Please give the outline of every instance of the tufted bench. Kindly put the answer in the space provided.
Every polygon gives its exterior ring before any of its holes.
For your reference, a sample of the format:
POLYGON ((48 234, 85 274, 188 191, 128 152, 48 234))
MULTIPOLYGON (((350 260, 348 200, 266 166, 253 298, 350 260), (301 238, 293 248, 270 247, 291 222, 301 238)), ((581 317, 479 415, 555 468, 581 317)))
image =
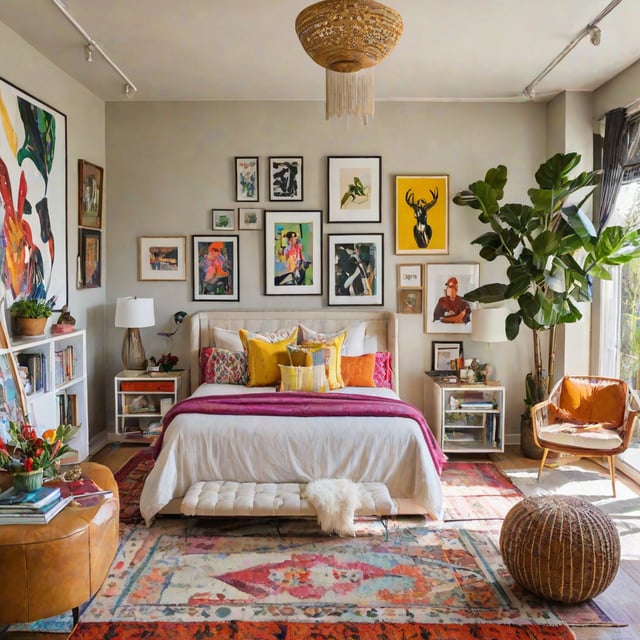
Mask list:
MULTIPOLYGON (((314 507, 304 496, 305 483, 259 483, 222 481, 195 482, 188 490, 181 503, 181 513, 190 516, 270 516, 293 517, 313 517, 317 515, 314 507)), ((385 483, 365 482, 360 484, 361 505, 354 514, 359 517, 370 516, 379 517, 387 530, 387 517, 398 514, 397 504, 391 497, 385 483)))

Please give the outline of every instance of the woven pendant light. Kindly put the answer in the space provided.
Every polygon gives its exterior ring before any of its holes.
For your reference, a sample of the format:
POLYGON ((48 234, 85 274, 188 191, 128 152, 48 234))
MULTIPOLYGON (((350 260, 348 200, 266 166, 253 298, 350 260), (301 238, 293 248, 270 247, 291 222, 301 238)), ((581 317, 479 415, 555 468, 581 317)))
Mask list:
POLYGON ((374 0, 323 0, 309 6, 298 15, 296 21, 296 32, 304 49, 315 62, 326 69, 326 118, 339 117, 344 114, 360 116, 365 124, 374 114, 374 100, 373 67, 387 57, 397 44, 403 29, 402 19, 396 11, 374 0))

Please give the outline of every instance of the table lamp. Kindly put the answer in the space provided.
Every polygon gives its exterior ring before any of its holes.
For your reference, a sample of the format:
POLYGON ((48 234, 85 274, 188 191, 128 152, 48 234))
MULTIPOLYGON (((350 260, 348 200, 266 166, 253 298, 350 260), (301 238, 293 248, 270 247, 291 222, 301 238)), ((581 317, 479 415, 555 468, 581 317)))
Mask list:
POLYGON ((126 328, 122 351, 122 359, 125 370, 145 370, 147 366, 147 360, 141 338, 139 328, 153 326, 155 322, 153 298, 122 297, 116 299, 115 326, 126 328))
POLYGON ((473 309, 471 318, 472 324, 472 340, 478 342, 485 342, 489 343, 489 351, 488 358, 490 358, 491 348, 492 343, 508 341, 505 331, 505 322, 509 311, 507 307, 487 307, 473 309))

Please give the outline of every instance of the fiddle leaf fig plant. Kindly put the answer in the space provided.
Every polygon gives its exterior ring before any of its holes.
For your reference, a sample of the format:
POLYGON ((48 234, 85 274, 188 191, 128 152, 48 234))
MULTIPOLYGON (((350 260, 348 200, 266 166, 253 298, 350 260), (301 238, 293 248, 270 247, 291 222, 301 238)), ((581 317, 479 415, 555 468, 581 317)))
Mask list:
POLYGON ((556 329, 559 325, 579 321, 582 316, 577 303, 592 301, 592 279, 611 279, 610 268, 640 257, 640 236, 638 228, 611 226, 598 231, 581 208, 592 195, 599 178, 599 172, 589 171, 570 176, 582 157, 576 153, 558 153, 541 164, 535 175, 537 186, 528 190, 529 202, 501 204, 507 179, 507 169, 503 164, 488 170, 484 179, 473 183, 453 198, 454 203, 479 211, 479 220, 491 229, 471 242, 480 246, 480 256, 490 262, 502 257, 507 261, 506 282, 483 285, 465 295, 465 299, 472 302, 491 303, 512 299, 517 300, 518 310, 507 316, 505 329, 508 340, 516 339, 522 324, 533 331, 534 370, 527 375, 525 387, 527 407, 546 398, 553 384, 556 329), (546 331, 549 337, 547 363, 543 364, 541 349, 541 337, 546 331), (583 194, 581 200, 568 205, 569 198, 577 196, 583 194))

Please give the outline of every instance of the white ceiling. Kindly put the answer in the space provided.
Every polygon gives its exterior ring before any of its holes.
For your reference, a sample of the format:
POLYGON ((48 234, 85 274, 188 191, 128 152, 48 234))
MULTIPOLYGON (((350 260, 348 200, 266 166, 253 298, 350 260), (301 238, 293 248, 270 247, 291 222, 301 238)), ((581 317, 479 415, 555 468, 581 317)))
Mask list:
MULTIPOLYGON (((324 71, 305 54, 294 31, 295 17, 312 0, 64 0, 64 5, 86 32, 102 47, 138 89, 135 100, 324 100, 324 71)), ((524 100, 522 91, 611 0, 385 0, 403 16, 405 30, 395 50, 376 69, 376 100, 422 101, 524 100)), ((104 101, 122 100, 124 81, 96 53, 92 64, 84 60, 84 39, 66 19, 53 0, 0 0, 0 20, 104 101)), ((602 43, 596 47, 585 37, 535 90, 538 100, 564 91, 592 91, 640 58, 640 0, 624 0, 601 21, 602 43)))

